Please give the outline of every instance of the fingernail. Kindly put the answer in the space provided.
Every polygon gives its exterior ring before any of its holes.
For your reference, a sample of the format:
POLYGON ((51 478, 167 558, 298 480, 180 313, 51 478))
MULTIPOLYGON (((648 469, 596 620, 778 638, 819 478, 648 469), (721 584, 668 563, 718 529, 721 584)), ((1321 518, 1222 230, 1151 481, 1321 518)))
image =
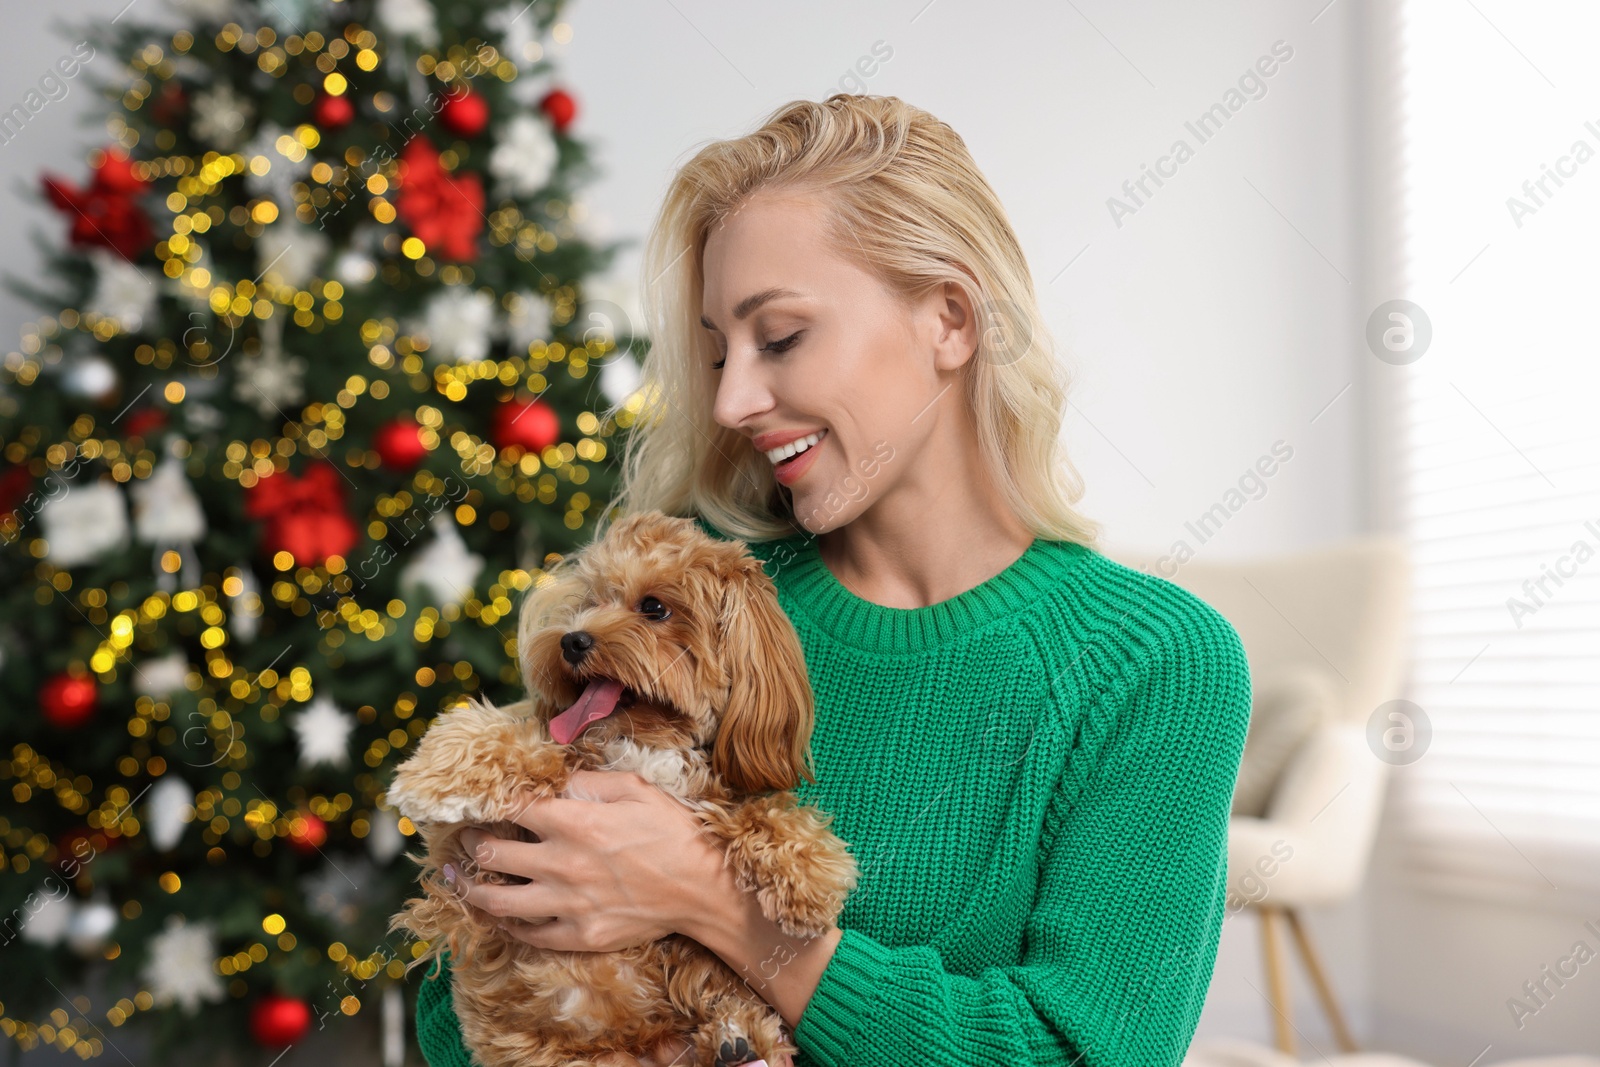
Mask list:
POLYGON ((447 884, 454 886, 456 885, 458 876, 453 864, 448 863, 443 866, 443 871, 447 884))

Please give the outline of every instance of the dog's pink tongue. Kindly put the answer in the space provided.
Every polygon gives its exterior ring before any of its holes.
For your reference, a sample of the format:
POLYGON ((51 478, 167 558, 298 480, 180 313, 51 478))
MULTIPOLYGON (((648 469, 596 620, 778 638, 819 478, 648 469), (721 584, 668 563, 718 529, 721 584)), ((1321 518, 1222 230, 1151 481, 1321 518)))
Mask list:
POLYGON ((567 745, 591 723, 607 716, 614 711, 624 688, 621 682, 608 679, 601 679, 590 682, 573 705, 550 720, 549 729, 552 738, 559 744, 567 745))

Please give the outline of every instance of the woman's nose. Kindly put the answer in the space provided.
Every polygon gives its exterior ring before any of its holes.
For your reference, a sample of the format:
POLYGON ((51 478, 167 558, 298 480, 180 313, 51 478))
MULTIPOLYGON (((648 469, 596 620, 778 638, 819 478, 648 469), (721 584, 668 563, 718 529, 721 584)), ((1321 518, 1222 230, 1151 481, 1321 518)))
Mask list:
POLYGON ((758 368, 751 365, 752 361, 741 358, 738 352, 730 351, 718 376, 712 416, 717 423, 730 429, 738 429, 753 417, 769 409, 774 401, 771 388, 764 380, 758 368))

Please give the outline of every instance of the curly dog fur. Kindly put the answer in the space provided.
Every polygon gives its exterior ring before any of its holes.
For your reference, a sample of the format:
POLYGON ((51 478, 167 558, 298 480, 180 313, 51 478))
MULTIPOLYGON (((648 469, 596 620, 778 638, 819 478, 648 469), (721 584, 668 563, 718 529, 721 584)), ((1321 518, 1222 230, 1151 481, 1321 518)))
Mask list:
POLYGON ((796 939, 818 936, 834 922, 857 880, 857 864, 820 810, 799 805, 792 789, 810 768, 813 699, 798 638, 778 604, 773 583, 743 543, 712 540, 688 520, 648 511, 620 519, 597 541, 563 560, 528 593, 519 621, 519 662, 529 698, 501 709, 480 700, 447 711, 433 723, 388 790, 387 800, 416 825, 426 849, 419 877, 422 893, 390 921, 429 944, 408 970, 451 950, 454 1006, 466 1045, 488 1067, 578 1067, 654 1050, 672 1037, 689 1041, 693 1052, 681 1067, 714 1067, 795 1053, 778 1014, 714 953, 681 934, 611 953, 563 952, 534 947, 498 931, 495 918, 465 903, 442 877, 448 862, 482 880, 521 881, 477 866, 458 840, 469 824, 506 839, 535 839, 512 819, 529 797, 560 796, 577 769, 634 771, 690 807, 723 850, 741 889, 755 892, 763 913, 796 939), (550 723, 598 679, 625 686, 614 713, 590 723, 565 746, 552 740, 550 723))

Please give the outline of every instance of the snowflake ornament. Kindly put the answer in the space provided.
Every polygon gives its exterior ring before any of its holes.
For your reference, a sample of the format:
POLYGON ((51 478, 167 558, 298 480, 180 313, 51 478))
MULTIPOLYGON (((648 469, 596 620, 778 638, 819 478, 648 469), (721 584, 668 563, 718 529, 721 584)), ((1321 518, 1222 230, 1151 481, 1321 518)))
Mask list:
POLYGON ((560 151, 545 119, 523 112, 501 126, 498 142, 489 155, 488 169, 515 196, 530 196, 545 188, 555 170, 560 151))
POLYGON ((487 355, 491 331, 495 323, 493 300, 488 294, 456 285, 447 287, 432 298, 427 307, 422 328, 428 337, 430 355, 441 360, 453 359, 458 362, 468 362, 482 359, 487 355))
POLYGON ((254 406, 262 418, 289 417, 289 409, 299 404, 304 397, 303 378, 306 367, 304 359, 284 354, 281 343, 282 322, 279 316, 262 321, 260 350, 258 354, 241 358, 236 368, 235 397, 254 406))
POLYGON ((305 876, 301 880, 306 905, 314 913, 328 919, 337 926, 348 928, 358 921, 364 896, 369 896, 379 874, 372 861, 362 856, 346 853, 338 856, 337 861, 327 857, 321 870, 305 876))
POLYGON ((438 43, 439 38, 433 5, 426 0, 378 0, 375 12, 377 19, 387 32, 393 35, 411 37, 430 48, 438 43))
POLYGON ((291 727, 299 739, 301 767, 324 764, 340 767, 349 764, 348 739, 355 726, 355 718, 337 707, 329 697, 319 696, 291 721, 291 727))
POLYGON ((226 83, 195 96, 192 107, 193 114, 192 131, 196 138, 214 145, 221 150, 231 152, 245 141, 244 129, 254 112, 254 107, 246 98, 239 95, 226 83))
POLYGON ((312 227, 292 222, 281 221, 266 228, 255 242, 258 259, 259 278, 269 282, 301 289, 316 275, 329 250, 329 239, 312 227))
POLYGON ((513 355, 526 355, 530 345, 536 342, 549 340, 552 329, 549 301, 542 295, 527 290, 514 294, 505 324, 505 331, 513 355))
POLYGON ((154 310, 158 294, 157 282, 152 274, 130 263, 119 255, 103 250, 95 250, 90 256, 95 272, 95 288, 86 305, 85 311, 115 322, 123 332, 138 331, 154 310))
POLYGON ((435 606, 458 605, 464 602, 484 563, 483 557, 469 551, 454 522, 448 515, 438 514, 431 522, 436 537, 406 564, 399 577, 399 586, 423 595, 435 606))
POLYGON ((295 141, 294 146, 299 158, 295 159, 285 155, 277 148, 278 140, 288 134, 288 130, 275 124, 263 123, 243 150, 248 162, 244 180, 247 190, 254 195, 271 199, 280 204, 288 204, 292 199, 292 188, 295 183, 306 179, 313 165, 310 155, 295 141))
POLYGON ((213 925, 209 922, 188 923, 182 916, 168 916, 166 929, 151 939, 149 954, 142 970, 142 977, 157 1004, 165 1006, 177 1002, 188 1015, 195 1013, 203 1001, 222 1001, 225 997, 225 987, 214 966, 217 952, 213 925))

